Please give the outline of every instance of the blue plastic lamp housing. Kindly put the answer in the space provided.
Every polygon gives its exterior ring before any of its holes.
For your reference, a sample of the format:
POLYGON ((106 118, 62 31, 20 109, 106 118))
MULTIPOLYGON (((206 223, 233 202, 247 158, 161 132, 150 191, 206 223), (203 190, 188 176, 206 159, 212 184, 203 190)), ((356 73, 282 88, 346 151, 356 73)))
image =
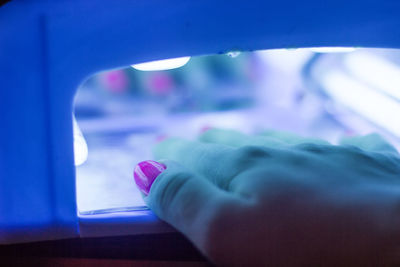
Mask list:
MULTIPOLYGON (((400 2, 396 0, 350 1, 346 0, 272 1, 228 1, 216 0, 194 1, 130 1, 126 0, 106 1, 22 1, 14 0, 0 7, 0 236, 0 244, 84 236, 90 219, 83 219, 78 216, 76 204, 72 113, 74 96, 79 85, 89 76, 100 71, 156 60, 208 54, 225 53, 229 51, 249 51, 273 48, 320 47, 367 47, 400 48, 400 2)), ((162 223, 149 212, 121 218, 99 218, 98 233, 106 234, 110 227, 105 227, 106 222, 126 222, 128 231, 148 231, 162 223)))

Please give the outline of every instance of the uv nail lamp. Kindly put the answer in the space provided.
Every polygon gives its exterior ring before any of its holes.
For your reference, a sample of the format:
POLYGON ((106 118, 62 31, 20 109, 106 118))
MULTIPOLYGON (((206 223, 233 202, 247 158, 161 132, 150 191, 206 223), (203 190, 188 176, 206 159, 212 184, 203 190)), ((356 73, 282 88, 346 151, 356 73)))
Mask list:
MULTIPOLYGON (((20 1, 14 0, 0 7, 0 240, 1 244, 76 237, 153 233, 173 230, 146 209, 110 209, 106 212, 80 212, 77 206, 76 181, 76 169, 74 161, 73 100, 79 86, 90 76, 98 72, 150 61, 189 56, 223 54, 229 51, 251 51, 278 48, 319 47, 367 47, 400 48, 400 2, 396 0, 347 1, 341 0, 320 1, 314 0, 304 1, 164 1, 20 1)), ((103 201, 104 195, 98 195, 98 201, 103 201)))

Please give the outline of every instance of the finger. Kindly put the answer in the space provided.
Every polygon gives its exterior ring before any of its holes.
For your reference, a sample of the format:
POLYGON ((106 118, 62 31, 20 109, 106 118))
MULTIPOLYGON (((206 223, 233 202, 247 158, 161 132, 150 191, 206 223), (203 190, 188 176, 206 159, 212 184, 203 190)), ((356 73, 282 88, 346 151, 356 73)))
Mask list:
POLYGON ((350 145, 355 146, 363 150, 375 152, 388 153, 393 153, 397 155, 399 154, 395 147, 393 146, 378 134, 374 133, 373 134, 369 134, 364 136, 346 137, 345 137, 340 140, 340 144, 343 145, 350 145))
POLYGON ((238 147, 243 145, 247 137, 248 136, 236 130, 226 129, 210 128, 202 133, 198 138, 198 140, 202 142, 213 143, 221 144, 230 146, 234 147, 238 147))
POLYGON ((149 194, 145 199, 145 201, 155 214, 184 234, 189 238, 201 249, 205 247, 207 232, 215 217, 223 210, 228 210, 236 208, 244 204, 245 200, 234 195, 219 189, 209 181, 200 176, 177 163, 172 161, 162 161, 166 168, 155 180, 151 187, 149 194))
POLYGON ((235 148, 219 144, 197 142, 193 142, 177 138, 170 138, 158 144, 154 150, 154 155, 158 158, 164 158, 176 161, 193 171, 201 175, 223 190, 230 191, 229 187, 230 181, 240 173, 258 164, 267 164, 272 158, 276 158, 284 152, 279 150, 270 148, 263 146, 243 146, 235 148))
POLYGON ((285 146, 287 144, 274 137, 266 136, 250 136, 234 130, 230 130, 220 129, 213 128, 206 131, 198 137, 198 140, 203 142, 210 143, 214 143, 221 144, 233 147, 239 147, 248 145, 255 146, 264 146, 273 148, 285 146))
POLYGON ((229 169, 229 155, 233 152, 234 148, 218 144, 210 144, 198 142, 193 142, 178 138, 169 138, 156 145, 153 151, 155 158, 160 159, 169 159, 178 162, 187 168, 202 175, 214 183, 218 185, 220 180, 226 180, 232 174, 226 169, 229 169))
POLYGON ((307 143, 322 144, 329 145, 330 143, 325 140, 317 138, 307 137, 302 136, 294 134, 289 132, 284 131, 280 131, 269 129, 271 130, 266 130, 261 132, 260 135, 265 136, 271 137, 286 143, 290 145, 295 145, 303 143, 307 143))

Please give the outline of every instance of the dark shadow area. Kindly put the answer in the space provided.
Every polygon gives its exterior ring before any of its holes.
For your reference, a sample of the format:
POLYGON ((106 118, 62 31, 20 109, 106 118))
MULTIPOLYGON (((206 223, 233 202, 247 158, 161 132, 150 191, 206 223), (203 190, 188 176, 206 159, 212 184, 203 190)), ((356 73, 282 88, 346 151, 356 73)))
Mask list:
POLYGON ((0 6, 1 6, 10 1, 11 0, 0 0, 0 6))
POLYGON ((169 233, 167 234, 160 234, 110 237, 92 238, 81 238, 61 240, 36 242, 31 243, 7 245, 0 245, 0 256, 3 262, 11 262, 16 259, 31 258, 32 260, 42 258, 67 258, 90 259, 138 260, 143 261, 149 260, 162 261, 193 261, 206 263, 206 260, 197 250, 182 234, 176 233, 169 233))

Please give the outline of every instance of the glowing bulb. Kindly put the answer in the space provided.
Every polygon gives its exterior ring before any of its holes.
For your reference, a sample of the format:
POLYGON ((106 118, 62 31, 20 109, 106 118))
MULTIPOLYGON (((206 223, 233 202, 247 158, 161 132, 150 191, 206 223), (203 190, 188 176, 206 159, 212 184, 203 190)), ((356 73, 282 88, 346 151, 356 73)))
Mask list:
POLYGON ((179 57, 181 58, 176 58, 160 60, 143 63, 132 65, 132 67, 138 70, 145 71, 153 71, 166 70, 178 68, 184 66, 190 59, 190 57, 179 57))
POLYGON ((365 53, 355 53, 346 57, 345 62, 346 67, 358 78, 363 81, 375 88, 381 90, 390 95, 400 100, 400 69, 397 65, 382 57, 368 53, 364 52, 365 53))
POLYGON ((88 154, 88 149, 87 144, 79 127, 74 116, 73 117, 73 130, 74 150, 74 154, 75 166, 77 166, 81 165, 87 160, 88 154))
POLYGON ((312 47, 314 48, 309 48, 310 51, 318 53, 345 53, 352 52, 356 50, 356 48, 350 47, 312 47))
POLYGON ((338 71, 333 71, 326 74, 322 79, 323 84, 326 91, 333 99, 365 117, 370 121, 386 129, 396 136, 400 137, 400 121, 396 115, 396 114, 400 114, 400 106, 398 102, 392 98, 380 93, 373 89, 368 87, 347 75, 338 71))

